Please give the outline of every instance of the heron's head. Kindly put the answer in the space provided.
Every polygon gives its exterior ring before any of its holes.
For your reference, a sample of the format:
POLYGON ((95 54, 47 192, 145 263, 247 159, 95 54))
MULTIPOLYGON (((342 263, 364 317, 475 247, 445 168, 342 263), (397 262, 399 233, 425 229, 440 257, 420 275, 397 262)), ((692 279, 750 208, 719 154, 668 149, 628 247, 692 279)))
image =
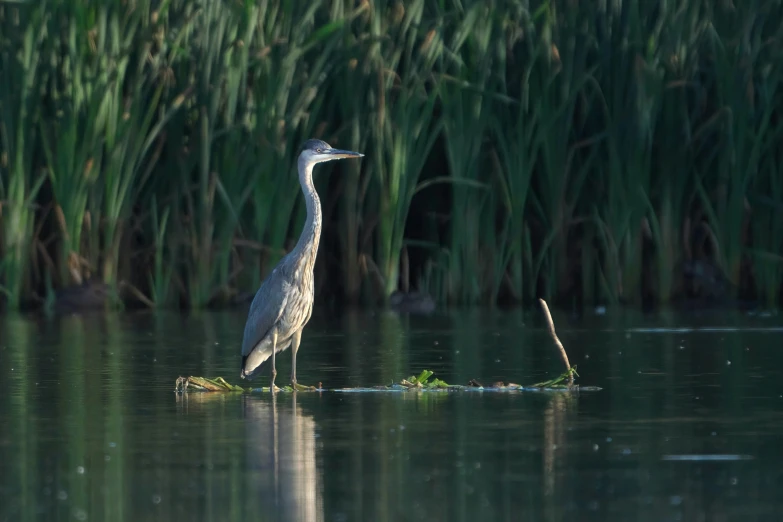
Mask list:
POLYGON ((315 139, 308 139, 302 146, 300 156, 307 164, 312 165, 318 163, 335 160, 349 158, 357 158, 365 156, 360 153, 351 151, 332 148, 329 144, 321 140, 315 139))

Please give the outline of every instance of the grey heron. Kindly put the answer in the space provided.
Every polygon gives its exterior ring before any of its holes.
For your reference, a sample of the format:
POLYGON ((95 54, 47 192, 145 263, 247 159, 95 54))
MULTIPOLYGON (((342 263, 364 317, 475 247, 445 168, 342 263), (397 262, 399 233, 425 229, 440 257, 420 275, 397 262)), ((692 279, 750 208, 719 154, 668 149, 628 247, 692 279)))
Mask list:
POLYGON ((275 391, 275 354, 291 347, 292 353, 291 384, 296 388, 296 357, 303 329, 310 319, 314 295, 314 278, 313 271, 318 249, 322 224, 322 218, 320 201, 313 184, 312 174, 315 164, 338 159, 364 157, 361 153, 335 149, 325 142, 317 139, 309 139, 303 145, 297 163, 299 180, 306 203, 306 221, 300 237, 294 248, 286 254, 262 283, 251 303, 243 335, 241 379, 252 379, 262 364, 271 357, 271 377, 270 390, 275 391))

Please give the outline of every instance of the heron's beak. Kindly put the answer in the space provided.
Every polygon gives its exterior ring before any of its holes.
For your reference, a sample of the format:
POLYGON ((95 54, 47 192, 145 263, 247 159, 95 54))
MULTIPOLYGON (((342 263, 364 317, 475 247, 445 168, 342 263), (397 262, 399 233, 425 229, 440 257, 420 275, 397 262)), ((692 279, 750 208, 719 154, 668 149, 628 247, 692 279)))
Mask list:
POLYGON ((363 157, 364 154, 356 152, 346 150, 334 149, 328 149, 325 153, 334 158, 332 159, 354 158, 363 157))

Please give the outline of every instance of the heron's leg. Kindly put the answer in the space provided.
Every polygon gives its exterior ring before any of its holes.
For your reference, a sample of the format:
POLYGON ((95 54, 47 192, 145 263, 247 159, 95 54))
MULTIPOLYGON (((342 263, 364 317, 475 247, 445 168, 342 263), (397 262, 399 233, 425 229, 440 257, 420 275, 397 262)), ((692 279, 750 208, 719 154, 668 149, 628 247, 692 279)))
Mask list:
POLYGON ((293 334, 291 346, 292 356, 292 364, 291 383, 295 390, 297 382, 296 375, 296 358, 300 343, 301 339, 302 329, 293 334))
POLYGON ((274 383, 277 372, 276 371, 275 360, 275 356, 277 340, 277 328, 274 328, 272 334, 272 353, 271 376, 270 391, 275 392, 275 385, 274 383))

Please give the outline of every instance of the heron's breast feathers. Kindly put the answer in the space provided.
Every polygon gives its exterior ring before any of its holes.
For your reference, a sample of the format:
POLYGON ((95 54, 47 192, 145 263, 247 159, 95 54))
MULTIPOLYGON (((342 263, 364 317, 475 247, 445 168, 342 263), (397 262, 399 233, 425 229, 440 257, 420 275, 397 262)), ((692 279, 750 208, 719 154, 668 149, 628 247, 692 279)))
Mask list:
POLYGON ((276 328, 278 336, 278 343, 286 343, 293 334, 302 329, 310 319, 314 297, 314 278, 313 269, 315 256, 312 251, 305 251, 304 255, 287 257, 275 268, 259 290, 251 305, 243 339, 243 354, 247 354, 260 343, 270 342, 272 329, 276 328))

